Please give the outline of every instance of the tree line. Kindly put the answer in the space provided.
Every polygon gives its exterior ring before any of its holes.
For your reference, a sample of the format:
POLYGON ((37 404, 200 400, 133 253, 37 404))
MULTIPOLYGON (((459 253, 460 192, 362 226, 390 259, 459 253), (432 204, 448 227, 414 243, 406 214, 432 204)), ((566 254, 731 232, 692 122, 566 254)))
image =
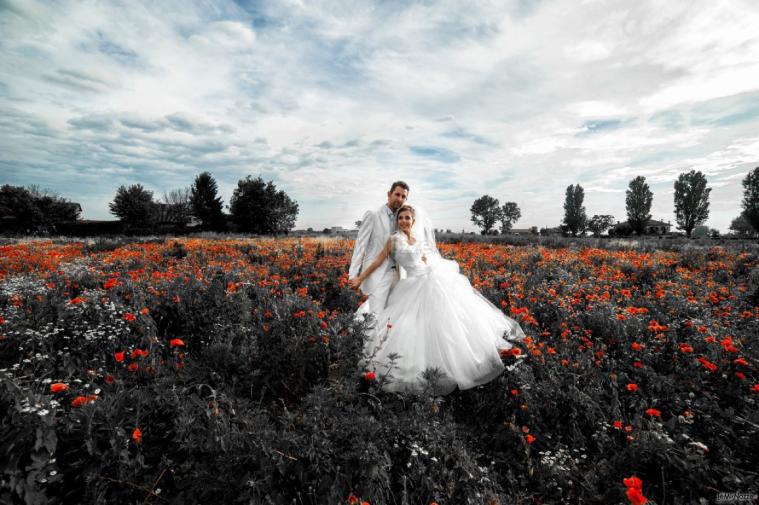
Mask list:
POLYGON ((127 231, 145 231, 145 227, 152 229, 161 222, 168 222, 180 228, 186 227, 194 219, 197 223, 196 229, 211 231, 226 231, 230 222, 236 231, 263 234, 287 233, 293 229, 299 210, 299 205, 282 190, 278 190, 272 181, 266 182, 260 177, 253 178, 249 176, 239 180, 229 203, 229 217, 223 213, 224 204, 218 193, 217 181, 207 172, 197 175, 191 187, 173 190, 163 196, 163 201, 153 201, 153 193, 138 184, 119 187, 113 200, 109 205, 110 212, 121 220, 127 231))
MULTIPOLYGON (((709 200, 711 189, 707 185, 706 177, 699 171, 693 170, 689 172, 680 174, 674 184, 674 211, 677 228, 683 231, 689 238, 696 227, 705 223, 709 215, 709 200)), ((588 219, 584 203, 584 190, 580 184, 573 184, 566 188, 563 220, 559 228, 561 232, 574 237, 584 235, 589 231, 595 236, 599 236, 615 226, 614 215, 594 215, 588 219)), ((496 223, 500 223, 501 233, 508 233, 521 215, 518 205, 511 201, 501 206, 496 198, 486 194, 475 200, 470 210, 472 222, 481 228, 481 234, 493 234, 496 223)), ((626 194, 627 224, 619 230, 621 234, 632 233, 643 235, 652 216, 650 212, 653 200, 653 195, 644 176, 638 176, 630 181, 626 194)), ((747 237, 759 237, 759 166, 745 176, 742 182, 744 190, 741 214, 732 221, 730 229, 740 236, 747 237)))
MULTIPOLYGON (((293 229, 299 210, 298 203, 282 190, 278 190, 272 181, 265 182, 260 176, 255 178, 249 176, 239 180, 228 205, 229 214, 224 213, 224 203, 218 193, 218 184, 210 173, 204 172, 196 176, 190 187, 171 190, 158 200, 154 198, 153 192, 138 184, 120 186, 109 206, 110 213, 119 219, 122 231, 128 233, 150 233, 158 231, 182 231, 188 229, 210 231, 236 231, 263 234, 274 234, 287 233, 293 229)), ((77 220, 81 212, 80 206, 61 197, 42 192, 34 187, 30 188, 6 185, 0 188, 0 231, 10 231, 30 233, 53 233, 60 226, 77 220)))

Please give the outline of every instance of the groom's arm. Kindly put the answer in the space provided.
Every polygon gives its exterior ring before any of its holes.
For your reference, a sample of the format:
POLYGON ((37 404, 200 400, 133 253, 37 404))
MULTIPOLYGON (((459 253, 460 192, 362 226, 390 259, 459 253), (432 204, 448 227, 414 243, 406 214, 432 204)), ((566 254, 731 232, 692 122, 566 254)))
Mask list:
POLYGON ((392 238, 390 238, 373 262, 369 266, 365 268, 357 278, 351 279, 351 284, 354 288, 358 288, 363 282, 370 275, 383 263, 390 253, 392 246, 392 238))
POLYGON ((364 214, 355 243, 348 277, 353 278, 358 276, 364 262, 364 258, 371 236, 375 223, 374 214, 372 211, 368 211, 364 214))

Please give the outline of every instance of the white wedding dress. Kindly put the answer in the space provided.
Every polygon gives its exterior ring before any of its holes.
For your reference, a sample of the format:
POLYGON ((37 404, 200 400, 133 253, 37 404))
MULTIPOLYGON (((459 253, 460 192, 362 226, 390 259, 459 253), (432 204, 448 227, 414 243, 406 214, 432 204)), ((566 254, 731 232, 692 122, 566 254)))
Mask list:
MULTIPOLYGON (((448 394, 457 387, 463 390, 491 381, 505 370, 498 351, 512 348, 510 341, 522 340, 526 336, 518 323, 504 314, 473 287, 465 276, 459 273, 459 265, 454 261, 442 258, 435 247, 429 247, 423 240, 410 244, 404 232, 396 232, 391 237, 393 259, 406 270, 407 277, 398 281, 390 293, 386 308, 378 314, 364 349, 363 369, 375 372, 378 380, 387 375, 390 364, 389 355, 396 353, 399 357, 383 382, 383 389, 389 391, 419 391, 426 386, 421 374, 426 368, 438 368, 444 375, 435 394, 448 394)), ((357 312, 357 316, 365 313, 362 306, 357 312)))

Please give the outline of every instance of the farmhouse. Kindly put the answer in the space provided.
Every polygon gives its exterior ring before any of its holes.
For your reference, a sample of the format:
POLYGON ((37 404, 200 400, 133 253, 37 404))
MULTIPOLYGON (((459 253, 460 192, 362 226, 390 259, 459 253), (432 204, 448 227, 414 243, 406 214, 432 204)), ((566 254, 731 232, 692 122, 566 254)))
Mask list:
MULTIPOLYGON (((644 234, 647 235, 662 235, 670 233, 671 223, 658 220, 651 219, 646 222, 644 234)), ((610 236, 621 236, 633 234, 633 230, 628 221, 618 223, 608 231, 610 236)))
POLYGON ((538 235, 538 230, 537 226, 533 226, 533 227, 521 229, 511 229, 508 234, 524 236, 534 235, 538 235))

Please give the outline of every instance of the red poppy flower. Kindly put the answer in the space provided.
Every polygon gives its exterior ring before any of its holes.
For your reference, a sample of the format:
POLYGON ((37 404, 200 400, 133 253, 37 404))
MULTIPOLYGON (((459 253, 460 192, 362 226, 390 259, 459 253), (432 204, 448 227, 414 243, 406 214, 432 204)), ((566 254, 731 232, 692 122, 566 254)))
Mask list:
POLYGON ((138 427, 133 430, 131 437, 133 441, 138 444, 141 443, 142 439, 142 434, 141 429, 138 427))
POLYGON ((661 417, 661 412, 657 409, 653 408, 649 408, 644 412, 648 415, 652 417, 661 417))
POLYGON ((631 476, 633 477, 624 478, 623 481, 625 487, 630 488, 642 489, 642 481, 639 477, 635 476, 631 476))
POLYGON ((526 437, 527 442, 528 444, 532 444, 536 439, 536 437, 531 434, 528 434, 526 437))
POLYGON ((173 338, 169 343, 170 347, 178 347, 185 346, 185 344, 182 339, 177 338, 173 338))
POLYGON ((375 373, 370 371, 371 372, 368 372, 364 373, 363 377, 367 380, 374 380, 376 379, 376 375, 375 373))
POLYGON ((51 393, 58 393, 63 391, 67 391, 69 388, 68 384, 63 383, 53 383, 50 385, 50 389, 51 393))
POLYGON ((139 349, 134 349, 130 355, 130 359, 135 359, 139 357, 147 357, 149 353, 147 351, 139 349))
POLYGON ((71 405, 74 408, 78 408, 86 404, 97 400, 97 395, 89 395, 87 396, 78 396, 73 399, 71 405))
POLYGON ((638 385, 634 383, 628 383, 626 387, 628 391, 633 392, 637 391, 638 389, 638 385))
POLYGON ((630 501, 631 505, 643 505, 648 502, 647 498, 643 495, 641 489, 631 487, 627 489, 626 495, 630 501))
POLYGON ((135 372, 139 369, 139 365, 135 362, 128 364, 127 369, 131 372, 135 372))
POLYGON ((135 320, 136 318, 136 317, 133 313, 129 312, 126 312, 122 318, 128 322, 131 322, 135 320))
POLYGON ((619 420, 615 420, 613 423, 613 427, 616 429, 622 429, 622 422, 619 420))

